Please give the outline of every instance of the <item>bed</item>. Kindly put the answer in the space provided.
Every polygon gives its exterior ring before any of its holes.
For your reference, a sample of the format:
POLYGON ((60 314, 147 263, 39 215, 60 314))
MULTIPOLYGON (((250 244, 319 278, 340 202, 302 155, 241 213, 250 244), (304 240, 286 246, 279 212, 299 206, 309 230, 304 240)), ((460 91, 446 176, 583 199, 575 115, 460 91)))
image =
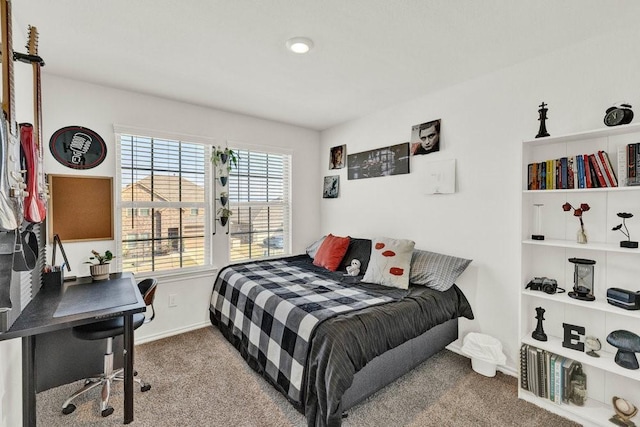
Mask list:
POLYGON ((290 257, 231 265, 221 269, 215 282, 210 305, 210 320, 238 350, 247 363, 285 396, 306 418, 309 426, 339 426, 346 411, 415 367, 458 338, 458 317, 474 318, 471 307, 461 290, 452 282, 445 291, 414 285, 401 289, 363 281, 363 276, 346 276, 342 267, 357 255, 363 262, 363 272, 367 266, 366 253, 372 242, 366 239, 353 239, 338 271, 330 271, 314 263, 313 253, 290 257))

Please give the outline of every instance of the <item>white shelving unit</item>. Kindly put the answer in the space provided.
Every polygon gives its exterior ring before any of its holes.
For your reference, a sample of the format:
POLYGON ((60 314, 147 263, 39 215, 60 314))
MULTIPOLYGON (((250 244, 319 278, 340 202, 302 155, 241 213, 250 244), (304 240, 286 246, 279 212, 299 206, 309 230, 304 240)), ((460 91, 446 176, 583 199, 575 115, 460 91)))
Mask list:
POLYGON ((611 229, 622 221, 617 217, 616 212, 631 212, 635 216, 627 222, 633 240, 640 240, 640 186, 586 189, 546 190, 528 190, 528 164, 572 155, 597 153, 600 149, 607 152, 617 174, 618 148, 631 143, 640 142, 640 125, 627 125, 566 135, 522 141, 521 264, 519 338, 521 344, 528 344, 581 362, 587 377, 588 400, 584 406, 556 403, 519 388, 519 397, 553 412, 586 425, 612 425, 608 420, 614 413, 611 403, 612 396, 625 398, 640 407, 640 370, 623 369, 613 361, 617 349, 605 342, 607 335, 615 330, 624 329, 640 335, 640 311, 629 311, 607 304, 606 291, 610 286, 640 291, 640 249, 620 248, 619 241, 627 239, 619 232, 611 229), (573 257, 593 259, 595 263, 595 301, 589 302, 569 298, 567 293, 549 294, 539 291, 524 290, 531 278, 544 276, 556 279, 559 286, 569 292, 573 286, 573 264, 567 261, 573 257), (586 333, 599 339, 602 344, 601 357, 595 358, 579 351, 563 347, 563 323, 585 327, 586 333), (573 212, 563 212, 562 205, 567 202, 576 207, 585 202, 592 208, 582 216, 589 239, 587 244, 576 243, 579 220, 573 216, 573 212), (532 240, 534 204, 544 204, 542 216, 544 240, 532 240), (549 339, 543 342, 531 338, 536 326, 536 307, 545 308, 543 327, 549 339))

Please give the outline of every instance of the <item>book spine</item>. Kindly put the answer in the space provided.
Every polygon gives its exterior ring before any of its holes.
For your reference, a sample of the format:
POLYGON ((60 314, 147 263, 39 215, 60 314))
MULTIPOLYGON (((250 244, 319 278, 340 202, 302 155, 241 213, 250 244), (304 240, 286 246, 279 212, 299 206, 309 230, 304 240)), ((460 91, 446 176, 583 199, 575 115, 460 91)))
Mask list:
POLYGON ((555 372, 557 355, 553 354, 550 358, 549 365, 549 373, 550 371, 549 380, 549 398, 551 401, 555 401, 555 372))
POLYGON ((640 143, 636 143, 635 145, 636 151, 636 163, 635 168, 636 184, 640 185, 640 143))
POLYGON ((541 162, 539 166, 539 169, 541 172, 540 189, 546 189, 546 162, 541 162))
POLYGON ((567 159, 567 188, 572 189, 577 188, 577 174, 575 166, 575 157, 570 155, 567 159))
POLYGON ((546 351, 538 348, 537 353, 538 383, 539 391, 538 396, 544 399, 547 395, 547 393, 546 386, 547 388, 546 373, 546 354, 545 356, 546 351))
POLYGON ((562 186, 560 187, 563 189, 567 189, 568 187, 568 161, 567 157, 562 157, 561 160, 561 171, 562 175, 561 182, 562 186))
POLYGON ((583 156, 581 155, 577 155, 576 158, 577 172, 577 176, 578 188, 585 188, 585 182, 584 169, 583 156))
POLYGON ((520 385, 523 390, 529 390, 528 381, 528 372, 527 362, 528 344, 522 344, 520 352, 520 385))
POLYGON ((538 174, 538 163, 533 163, 532 166, 532 190, 537 190, 538 188, 539 177, 538 174))
POLYGON ((636 143, 632 143, 627 145, 627 169, 628 185, 637 185, 636 167, 635 161, 636 143))
POLYGON ((553 161, 551 160, 547 160, 546 162, 547 168, 546 166, 547 174, 547 189, 554 189, 553 183, 554 177, 553 179, 554 175, 553 161))
POLYGON ((599 168, 594 154, 589 155, 590 166, 592 173, 592 182, 595 175, 595 180, 594 187, 600 187, 598 188, 606 187, 606 184, 599 168))
POLYGON ((623 145, 618 147, 617 154, 618 154, 617 158, 618 184, 620 186, 627 186, 627 147, 623 145))
POLYGON ((593 183, 591 179, 591 170, 590 165, 589 158, 588 154, 584 154, 583 157, 583 164, 585 172, 585 176, 586 188, 593 188, 593 183))
POLYGON ((598 168, 603 179, 606 187, 612 187, 611 181, 610 180, 606 172, 604 164, 600 155, 600 151, 594 154, 594 155, 598 168))
POLYGON ((608 153, 604 151, 600 151, 599 154, 600 155, 608 177, 611 183, 611 187, 618 187, 618 180, 616 176, 615 170, 610 160, 608 153))
POLYGON ((563 391, 562 386, 563 382, 562 375, 563 374, 562 367, 565 357, 558 356, 555 367, 555 397, 554 402, 558 404, 562 403, 562 395, 563 391))
POLYGON ((562 164, 561 159, 556 159, 556 169, 555 167, 556 175, 556 179, 555 188, 558 189, 562 189, 562 164))

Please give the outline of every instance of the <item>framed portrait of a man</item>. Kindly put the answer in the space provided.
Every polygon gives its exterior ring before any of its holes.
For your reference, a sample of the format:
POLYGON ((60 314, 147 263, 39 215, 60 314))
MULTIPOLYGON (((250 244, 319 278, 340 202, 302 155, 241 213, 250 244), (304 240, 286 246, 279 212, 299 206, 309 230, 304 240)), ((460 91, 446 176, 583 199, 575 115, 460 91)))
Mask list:
POLYGON ((439 119, 412 126, 411 137, 411 155, 420 155, 440 151, 440 137, 441 119, 439 119))
POLYGON ((329 169, 339 169, 344 168, 345 164, 346 154, 346 145, 339 146, 335 146, 330 149, 330 158, 329 169))

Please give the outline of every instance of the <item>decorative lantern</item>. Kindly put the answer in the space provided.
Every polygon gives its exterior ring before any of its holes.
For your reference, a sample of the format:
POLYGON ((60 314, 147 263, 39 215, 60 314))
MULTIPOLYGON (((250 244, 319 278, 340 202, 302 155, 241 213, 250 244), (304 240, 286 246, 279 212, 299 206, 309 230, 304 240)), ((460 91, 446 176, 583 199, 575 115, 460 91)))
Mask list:
POLYGON ((574 284, 573 291, 568 293, 569 297, 586 301, 595 301, 594 290, 594 266, 596 261, 588 259, 578 258, 571 258, 567 260, 574 264, 574 284))

